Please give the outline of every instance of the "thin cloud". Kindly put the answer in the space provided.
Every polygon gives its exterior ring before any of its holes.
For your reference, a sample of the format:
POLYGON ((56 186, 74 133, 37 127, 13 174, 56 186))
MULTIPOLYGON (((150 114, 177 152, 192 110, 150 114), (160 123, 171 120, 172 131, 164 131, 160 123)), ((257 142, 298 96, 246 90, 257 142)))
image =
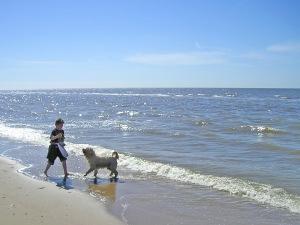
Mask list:
POLYGON ((64 61, 52 60, 23 60, 19 62, 23 64, 28 64, 43 65, 55 65, 65 63, 64 61))
POLYGON ((202 52, 221 52, 225 54, 225 53, 227 54, 231 52, 232 50, 233 49, 221 47, 220 46, 216 46, 212 47, 213 46, 208 46, 204 44, 201 45, 200 43, 196 41, 194 44, 194 45, 197 50, 197 51, 202 52))
POLYGON ((241 59, 258 60, 262 60, 267 58, 267 56, 265 54, 257 52, 250 52, 242 54, 240 56, 241 59))
POLYGON ((201 49, 203 47, 197 42, 195 42, 195 44, 196 48, 201 49))
POLYGON ((287 53, 300 52, 300 43, 286 43, 284 44, 278 44, 272 45, 268 47, 267 46, 267 51, 273 52, 276 53, 287 53))
POLYGON ((227 54, 223 52, 216 51, 198 52, 194 52, 172 53, 163 53, 141 54, 137 54, 126 58, 125 61, 133 63, 143 64, 158 65, 197 65, 218 64, 222 64, 226 62, 227 60, 227 54))

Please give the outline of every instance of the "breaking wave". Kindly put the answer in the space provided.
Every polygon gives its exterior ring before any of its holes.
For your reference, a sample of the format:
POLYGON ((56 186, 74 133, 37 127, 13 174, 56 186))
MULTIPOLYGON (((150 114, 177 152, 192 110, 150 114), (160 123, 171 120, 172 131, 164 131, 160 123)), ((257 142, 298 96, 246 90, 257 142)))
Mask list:
POLYGON ((261 126, 255 125, 257 126, 249 125, 243 125, 237 128, 233 128, 233 130, 238 131, 244 132, 248 132, 260 134, 280 134, 284 133, 284 131, 274 128, 265 126, 261 126))
MULTIPOLYGON (((272 185, 259 183, 239 178, 209 175, 164 163, 155 162, 143 159, 126 154, 120 152, 120 157, 119 164, 121 168, 128 169, 134 172, 139 172, 150 176, 156 176, 169 179, 178 182, 182 182, 188 184, 193 184, 210 187, 217 190, 227 192, 234 195, 251 199, 263 204, 268 204, 275 207, 285 208, 295 213, 300 213, 300 196, 288 192, 281 188, 273 187, 272 185)), ((48 147, 49 143, 49 136, 43 132, 44 131, 28 128, 22 128, 10 127, 0 122, 0 137, 7 138, 17 141, 48 147)), ((100 146, 94 146, 86 144, 77 144, 66 142, 68 151, 78 156, 82 156, 81 149, 85 147, 90 147, 94 148, 98 155, 110 155, 112 150, 104 148, 100 146)), ((258 126, 253 128, 251 126, 245 128, 248 129, 261 130, 258 126)), ((273 130, 262 128, 263 132, 273 132, 273 130)))

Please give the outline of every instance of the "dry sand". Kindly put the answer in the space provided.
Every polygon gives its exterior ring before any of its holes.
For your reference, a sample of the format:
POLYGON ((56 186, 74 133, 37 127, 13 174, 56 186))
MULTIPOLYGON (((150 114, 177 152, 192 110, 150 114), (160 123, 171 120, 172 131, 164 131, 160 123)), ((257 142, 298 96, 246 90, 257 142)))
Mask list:
POLYGON ((17 172, 22 166, 16 162, 2 157, 0 157, 0 212, 1 224, 10 225, 16 224, 29 225, 35 225, 40 224, 51 225, 55 224, 64 225, 94 225, 98 224, 107 225, 116 225, 123 224, 118 219, 108 213, 105 208, 100 202, 85 194, 75 190, 67 190, 57 187, 53 184, 46 182, 33 179, 17 172))

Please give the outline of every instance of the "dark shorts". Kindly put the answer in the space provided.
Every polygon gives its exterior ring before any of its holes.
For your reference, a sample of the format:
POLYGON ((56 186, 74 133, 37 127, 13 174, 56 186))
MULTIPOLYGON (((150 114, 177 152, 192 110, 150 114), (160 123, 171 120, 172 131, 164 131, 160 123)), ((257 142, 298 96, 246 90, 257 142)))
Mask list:
POLYGON ((52 165, 53 165, 56 158, 59 157, 59 158, 61 162, 66 160, 68 159, 64 157, 61 153, 57 145, 53 144, 51 144, 48 149, 48 153, 47 156, 48 162, 52 165))

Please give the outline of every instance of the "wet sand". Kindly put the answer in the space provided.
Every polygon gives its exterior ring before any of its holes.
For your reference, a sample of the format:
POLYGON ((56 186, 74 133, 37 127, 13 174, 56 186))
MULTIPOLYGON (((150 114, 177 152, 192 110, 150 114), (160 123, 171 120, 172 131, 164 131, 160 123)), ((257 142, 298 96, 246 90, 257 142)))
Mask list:
MULTIPOLYGON (((0 214, 3 224, 20 224, 24 225, 41 224, 64 224, 68 225, 91 224, 120 224, 122 220, 124 224, 137 225, 165 225, 169 224, 176 225, 186 224, 191 225, 214 225, 218 224, 227 225, 233 224, 238 225, 300 225, 300 216, 283 209, 276 208, 256 203, 250 200, 236 196, 231 196, 226 193, 217 191, 210 188, 194 185, 177 183, 169 180, 154 179, 131 179, 125 176, 126 172, 122 170, 122 176, 118 182, 111 184, 107 178, 107 170, 100 170, 99 178, 95 180, 92 175, 85 178, 80 174, 71 175, 64 187, 68 190, 54 186, 61 183, 62 176, 50 176, 47 182, 34 179, 23 174, 38 174, 34 167, 29 167, 20 173, 15 171, 24 167, 11 160, 0 157, 0 214)), ((59 164, 50 171, 50 175, 61 173, 61 166, 59 164)), ((42 171, 42 167, 37 171, 42 171)))
POLYGON ((287 210, 260 204, 247 199, 236 196, 230 196, 224 192, 218 192, 210 188, 193 185, 180 184, 165 180, 125 180, 121 179, 121 182, 114 184, 99 183, 98 185, 90 185, 89 190, 99 195, 106 198, 107 207, 119 218, 128 224, 135 225, 151 225, 155 224, 160 225, 183 225, 181 224, 190 225, 251 225, 300 225, 300 215, 291 213, 287 210))
POLYGON ((1 224, 11 225, 12 224, 20 224, 25 225, 40 224, 81 225, 85 224, 94 225, 100 224, 113 225, 123 224, 119 220, 112 215, 108 213, 105 207, 100 202, 89 196, 76 190, 67 190, 57 187, 51 183, 33 179, 17 172, 22 166, 16 162, 0 156, 0 212, 1 224))

